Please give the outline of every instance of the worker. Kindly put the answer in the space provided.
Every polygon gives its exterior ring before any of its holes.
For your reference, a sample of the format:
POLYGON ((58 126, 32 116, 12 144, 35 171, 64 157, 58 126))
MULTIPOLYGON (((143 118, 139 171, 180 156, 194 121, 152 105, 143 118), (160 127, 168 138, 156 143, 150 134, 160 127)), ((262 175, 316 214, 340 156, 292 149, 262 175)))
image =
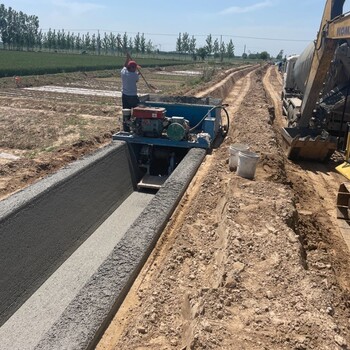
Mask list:
POLYGON ((132 60, 128 53, 126 59, 123 69, 121 70, 122 86, 122 103, 123 109, 130 109, 137 106, 140 102, 137 93, 137 83, 139 80, 139 73, 137 69, 138 67, 136 62, 132 60))
POLYGON ((283 64, 281 60, 278 64, 278 71, 281 72, 282 72, 282 68, 283 64))

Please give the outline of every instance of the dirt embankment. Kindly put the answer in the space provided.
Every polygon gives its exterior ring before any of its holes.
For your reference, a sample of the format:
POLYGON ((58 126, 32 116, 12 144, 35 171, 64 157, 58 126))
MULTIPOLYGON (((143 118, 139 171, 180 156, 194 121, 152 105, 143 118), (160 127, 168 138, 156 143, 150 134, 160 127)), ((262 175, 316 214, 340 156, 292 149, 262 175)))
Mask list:
POLYGON ((295 164, 286 159, 280 148, 279 125, 283 124, 278 97, 281 86, 281 80, 275 68, 271 67, 267 70, 256 70, 235 83, 225 101, 230 104, 231 128, 228 136, 222 145, 207 156, 164 232, 157 246, 102 340, 97 349, 270 349, 347 349, 350 344, 350 285, 349 252, 333 219, 335 198, 329 184, 335 189, 341 180, 335 173, 331 163, 315 170, 318 165, 309 163, 295 164), (228 146, 236 142, 248 144, 260 157, 254 181, 243 179, 228 169, 228 146), (327 175, 330 179, 328 184, 324 179, 327 175))

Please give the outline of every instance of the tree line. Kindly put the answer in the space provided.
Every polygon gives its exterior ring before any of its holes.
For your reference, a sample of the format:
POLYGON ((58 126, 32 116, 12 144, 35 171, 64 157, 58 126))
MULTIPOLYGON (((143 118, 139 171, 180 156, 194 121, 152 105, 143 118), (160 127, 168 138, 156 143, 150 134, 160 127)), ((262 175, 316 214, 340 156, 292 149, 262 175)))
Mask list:
POLYGON ((196 38, 192 34, 191 38, 188 32, 180 33, 177 39, 176 44, 176 51, 180 53, 190 54, 194 59, 200 58, 203 60, 208 56, 212 55, 216 58, 223 57, 233 58, 235 56, 234 51, 235 48, 231 39, 226 45, 224 41, 220 40, 220 43, 217 38, 213 41, 212 35, 210 33, 206 39, 206 43, 204 46, 197 48, 196 38))
MULTIPOLYGON (((104 32, 102 36, 99 31, 96 33, 77 34, 60 30, 50 29, 44 33, 39 27, 39 20, 37 16, 33 15, 28 15, 20 11, 18 12, 10 7, 7 9, 4 4, 0 4, 0 34, 3 48, 10 50, 40 50, 89 53, 96 54, 122 54, 127 50, 138 53, 154 53, 159 51, 153 44, 151 40, 147 40, 143 34, 137 33, 134 37, 128 36, 126 32, 124 35, 104 32)), ((216 58, 231 58, 235 57, 235 48, 231 38, 227 44, 223 41, 218 39, 213 40, 211 33, 206 38, 205 45, 197 48, 196 38, 186 33, 180 33, 176 41, 176 53, 185 55, 189 55, 195 60, 200 59, 204 60, 208 56, 216 58)), ((242 58, 256 58, 267 59, 271 56, 266 52, 246 55, 242 58)))
POLYGON ((2 44, 4 49, 13 50, 41 50, 41 49, 66 51, 70 52, 77 51, 99 54, 103 53, 107 54, 111 53, 122 52, 126 49, 132 50, 136 52, 149 53, 155 50, 151 40, 146 41, 145 35, 139 33, 133 37, 129 37, 125 32, 124 35, 105 32, 102 36, 100 33, 94 34, 87 33, 82 35, 69 32, 65 32, 65 30, 55 30, 50 29, 44 33, 39 27, 39 20, 37 16, 33 15, 28 15, 20 11, 18 12, 10 7, 7 9, 4 4, 0 4, 0 33, 2 44))

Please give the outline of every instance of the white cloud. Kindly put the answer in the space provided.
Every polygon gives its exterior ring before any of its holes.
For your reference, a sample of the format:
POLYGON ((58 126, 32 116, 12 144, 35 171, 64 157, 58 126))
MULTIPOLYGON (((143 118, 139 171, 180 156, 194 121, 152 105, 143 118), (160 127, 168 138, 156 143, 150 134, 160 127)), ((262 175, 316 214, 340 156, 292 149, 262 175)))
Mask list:
POLYGON ((68 11, 76 14, 80 14, 90 12, 99 9, 105 8, 105 6, 99 4, 87 2, 71 2, 63 0, 54 0, 53 3, 55 6, 63 8, 68 11))
POLYGON ((253 12, 262 8, 272 6, 272 2, 270 1, 265 1, 250 6, 240 7, 236 6, 230 7, 220 12, 220 14, 227 15, 227 14, 238 13, 244 13, 253 12))

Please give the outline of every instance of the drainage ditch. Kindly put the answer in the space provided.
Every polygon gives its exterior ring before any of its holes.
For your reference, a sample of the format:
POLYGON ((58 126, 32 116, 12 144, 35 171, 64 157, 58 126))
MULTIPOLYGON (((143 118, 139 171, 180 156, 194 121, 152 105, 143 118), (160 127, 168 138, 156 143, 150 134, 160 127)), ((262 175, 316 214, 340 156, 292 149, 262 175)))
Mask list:
POLYGON ((138 168, 125 143, 114 141, 111 145, 65 168, 53 175, 0 202, 0 263, 2 267, 0 278, 0 342, 5 348, 18 349, 58 349, 67 348, 82 349, 93 347, 123 299, 153 248, 168 220, 206 154, 204 149, 190 149, 159 191, 137 191, 138 168))

